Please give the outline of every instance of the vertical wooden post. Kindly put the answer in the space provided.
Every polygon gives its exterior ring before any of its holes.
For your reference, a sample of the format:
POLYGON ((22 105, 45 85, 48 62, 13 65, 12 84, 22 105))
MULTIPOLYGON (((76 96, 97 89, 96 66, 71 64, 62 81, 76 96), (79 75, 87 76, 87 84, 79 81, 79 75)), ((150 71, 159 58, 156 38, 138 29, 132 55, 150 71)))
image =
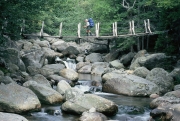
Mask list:
POLYGON ((132 36, 132 29, 131 20, 129 23, 129 31, 132 36))
POLYGON ((150 21, 151 20, 147 19, 148 27, 149 32, 152 33, 150 27, 150 21))
POLYGON ((115 23, 113 23, 113 36, 115 36, 115 25, 114 27, 115 23))
POLYGON ((117 36, 117 22, 115 22, 114 26, 115 24, 115 36, 117 36))
POLYGON ((78 35, 78 38, 80 38, 80 34, 81 24, 80 22, 78 25, 78 33, 77 31, 78 35))
POLYGON ((134 20, 132 20, 132 31, 135 36, 134 24, 134 20))
POLYGON ((96 31, 96 37, 99 37, 99 21, 96 25, 95 23, 96 31))
POLYGON ((25 21, 24 19, 21 27, 20 35, 24 36, 23 35, 23 33, 25 29, 25 21))
POLYGON ((62 33, 62 22, 60 23, 59 32, 59 36, 61 39, 62 33))
POLYGON ((144 21, 145 29, 145 33, 148 33, 147 28, 147 24, 145 19, 144 21))
POLYGON ((40 37, 43 37, 43 31, 44 25, 44 21, 42 21, 42 27, 40 33, 40 37))

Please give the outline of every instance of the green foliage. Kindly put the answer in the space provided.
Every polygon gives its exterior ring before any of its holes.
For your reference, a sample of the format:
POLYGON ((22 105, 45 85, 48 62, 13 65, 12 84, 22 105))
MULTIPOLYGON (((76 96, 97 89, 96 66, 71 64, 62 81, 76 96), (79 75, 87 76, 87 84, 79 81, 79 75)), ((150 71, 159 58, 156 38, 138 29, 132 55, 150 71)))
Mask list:
POLYGON ((118 42, 118 46, 117 47, 122 51, 129 49, 131 46, 135 44, 135 38, 131 37, 129 37, 125 39, 119 39, 118 42))

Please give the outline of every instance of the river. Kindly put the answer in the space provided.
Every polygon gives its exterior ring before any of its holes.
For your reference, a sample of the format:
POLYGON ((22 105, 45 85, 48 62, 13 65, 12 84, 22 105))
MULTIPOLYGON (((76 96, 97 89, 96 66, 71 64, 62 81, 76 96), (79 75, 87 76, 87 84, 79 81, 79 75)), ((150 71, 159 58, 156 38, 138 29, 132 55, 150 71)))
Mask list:
MULTIPOLYGON (((151 101, 151 99, 146 97, 132 97, 121 95, 112 94, 108 93, 98 92, 93 93, 95 94, 105 98, 115 102, 118 106, 119 110, 117 114, 115 116, 107 117, 112 120, 125 121, 147 121, 149 118, 150 108, 149 110, 149 105, 151 101)), ((77 115, 67 114, 61 111, 61 105, 42 105, 41 111, 37 112, 30 113, 24 116, 30 121, 76 121, 81 116, 77 115), (54 114, 55 111, 59 111, 58 115, 54 114)), ((101 77, 89 75, 84 75, 84 74, 79 76, 79 80, 81 83, 87 81, 87 82, 92 80, 95 81, 100 81, 101 79, 101 77)), ((83 89, 83 90, 88 88, 88 86, 87 85, 83 85, 85 86, 83 89)))

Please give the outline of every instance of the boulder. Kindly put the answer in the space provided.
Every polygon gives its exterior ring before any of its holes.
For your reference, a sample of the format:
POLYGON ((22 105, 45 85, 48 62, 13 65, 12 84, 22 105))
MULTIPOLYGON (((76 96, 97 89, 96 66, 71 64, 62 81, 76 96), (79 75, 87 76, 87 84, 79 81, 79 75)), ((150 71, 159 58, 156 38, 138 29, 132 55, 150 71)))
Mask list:
MULTIPOLYGON (((40 68, 39 68, 35 66, 28 66, 27 69, 27 73, 28 71, 29 75, 33 76, 37 74, 38 74, 42 73, 40 72, 40 68)), ((53 72, 52 71, 52 73, 53 73, 53 72)), ((47 74, 46 73, 46 75, 47 75, 47 74)))
POLYGON ((49 64, 44 66, 39 70, 48 70, 53 71, 54 74, 58 74, 59 72, 60 71, 65 68, 65 65, 63 64, 57 63, 59 64, 49 64))
POLYGON ((54 42, 53 42, 51 47, 52 47, 53 50, 57 50, 57 51, 61 52, 67 48, 68 47, 67 42, 66 44, 63 40, 59 40, 54 42))
POLYGON ((79 121, 107 121, 107 117, 103 114, 98 112, 97 113, 94 107, 94 109, 92 107, 89 111, 85 112, 83 112, 81 118, 80 116, 79 121), (91 111, 93 110, 95 110, 95 111, 91 111))
POLYGON ((43 47, 42 50, 44 53, 45 58, 47 58, 48 62, 48 64, 52 64, 55 63, 55 58, 56 56, 61 57, 63 57, 63 54, 58 52, 56 52, 53 50, 49 48, 45 47, 43 47))
POLYGON ((84 61, 84 57, 78 56, 76 59, 77 62, 83 62, 84 61))
POLYGON ((176 85, 174 87, 175 92, 177 90, 180 90, 180 84, 176 85))
POLYGON ((40 109, 41 105, 39 100, 37 96, 29 89, 18 85, 14 83, 9 83, 11 84, 4 85, 0 85, 0 91, 1 89, 0 98, 0 111, 6 112, 17 113, 22 113, 28 111, 40 109))
POLYGON ((74 46, 70 46, 68 47, 64 50, 63 50, 62 54, 65 56, 74 55, 78 55, 79 53, 79 52, 74 46))
POLYGON ((96 62, 92 64, 91 74, 96 75, 101 75, 106 72, 109 70, 107 69, 111 69, 109 67, 109 63, 105 62, 96 62))
POLYGON ((140 57, 144 57, 148 55, 147 51, 145 50, 140 50, 134 57, 132 61, 131 60, 131 64, 134 63, 135 60, 140 57))
POLYGON ((180 68, 175 68, 172 72, 171 70, 170 76, 172 76, 174 80, 175 85, 176 84, 179 84, 180 82, 180 68))
POLYGON ((85 94, 83 95, 79 95, 74 98, 71 98, 71 100, 67 100, 66 102, 62 104, 62 107, 61 107, 63 111, 71 113, 81 114, 86 111, 87 111, 93 107, 96 107, 97 112, 98 112, 108 115, 113 115, 117 113, 118 112, 118 108, 116 104, 115 103, 111 101, 96 95, 90 94, 85 94))
POLYGON ((52 74, 54 75, 50 75, 46 78, 48 78, 48 80, 54 80, 55 81, 55 85, 56 85, 62 80, 64 80, 72 86, 73 84, 74 83, 70 80, 56 74, 52 74))
POLYGON ((130 66, 130 67, 131 70, 135 70, 136 68, 141 67, 141 64, 140 66, 139 61, 144 59, 146 57, 139 57, 133 61, 130 66))
POLYGON ((119 60, 115 60, 110 62, 110 67, 117 69, 125 68, 124 67, 124 65, 122 63, 121 64, 119 60))
POLYGON ((37 40, 39 41, 35 41, 33 42, 37 44, 41 47, 46 47, 50 48, 50 43, 46 40, 42 40, 44 41, 37 40))
POLYGON ((11 77, 7 76, 0 76, 0 83, 8 84, 13 83, 15 83, 15 81, 13 81, 11 77))
POLYGON ((59 76, 61 76, 68 79, 72 81, 75 81, 75 83, 78 79, 78 73, 75 71, 71 69, 62 69, 59 74, 61 75, 59 76))
POLYGON ((121 94, 131 96, 148 96, 154 93, 157 93, 158 95, 159 91, 157 85, 154 83, 140 77, 131 74, 121 73, 123 72, 112 71, 114 72, 107 73, 102 76, 102 80, 103 92, 113 93, 117 94, 121 94))
POLYGON ((170 91, 172 90, 174 86, 173 82, 173 78, 170 76, 168 72, 161 68, 155 68, 151 70, 146 77, 146 79, 154 83, 158 86, 160 94, 165 94, 165 93, 170 91))
POLYGON ((125 66, 127 66, 131 64, 131 62, 134 57, 136 53, 132 52, 127 53, 129 54, 123 55, 120 59, 120 63, 121 63, 125 66))
POLYGON ((0 70, 0 76, 4 76, 4 72, 0 70))
POLYGON ((87 55, 85 59, 86 62, 91 62, 89 63, 98 62, 103 62, 103 59, 101 54, 99 53, 92 53, 88 55, 87 55))
POLYGON ((63 99, 62 95, 50 87, 45 86, 41 84, 35 83, 30 83, 32 84, 28 85, 28 88, 32 90, 37 96, 41 102, 41 103, 46 104, 58 104, 62 102, 63 100, 63 99))
POLYGON ((87 65, 91 65, 91 63, 89 62, 80 62, 76 64, 76 70, 78 70, 84 66, 87 65))
POLYGON ((168 61, 169 60, 170 60, 172 59, 168 57, 163 53, 154 53, 156 54, 151 54, 147 56, 146 57, 139 60, 139 61, 140 66, 143 66, 150 70, 156 67, 163 68, 169 68, 165 66, 169 66, 168 61))
POLYGON ((24 71, 25 70, 25 66, 20 57, 20 53, 18 49, 12 48, 1 48, 0 51, 0 59, 2 56, 3 60, 7 63, 6 64, 8 63, 17 65, 17 68, 18 66, 20 70, 24 71))
POLYGON ((111 52, 107 54, 104 58, 105 61, 108 62, 112 61, 118 58, 119 56, 120 50, 116 49, 118 50, 114 50, 110 51, 111 52))
POLYGON ((40 50, 34 50, 36 49, 32 50, 31 50, 23 54, 22 59, 22 60, 27 68, 29 66, 34 66, 40 68, 43 66, 44 58, 45 60, 44 56, 44 52, 40 50))
POLYGON ((144 67, 139 67, 135 69, 133 74, 143 78, 147 78, 146 77, 150 71, 146 68, 144 67))
POLYGON ((91 73, 91 70, 92 66, 90 65, 86 65, 84 66, 78 70, 78 73, 89 74, 91 73))
POLYGON ((38 83, 51 88, 51 86, 49 82, 43 75, 39 74, 38 74, 34 76, 33 76, 32 80, 37 82, 38 83))
POLYGON ((7 113, 0 112, 0 121, 28 121, 26 118, 22 116, 17 114, 7 113))
POLYGON ((57 85, 57 89, 56 87, 57 93, 58 91, 61 95, 65 95, 64 94, 66 90, 71 88, 72 87, 68 84, 70 83, 68 83, 64 80, 61 80, 57 85))

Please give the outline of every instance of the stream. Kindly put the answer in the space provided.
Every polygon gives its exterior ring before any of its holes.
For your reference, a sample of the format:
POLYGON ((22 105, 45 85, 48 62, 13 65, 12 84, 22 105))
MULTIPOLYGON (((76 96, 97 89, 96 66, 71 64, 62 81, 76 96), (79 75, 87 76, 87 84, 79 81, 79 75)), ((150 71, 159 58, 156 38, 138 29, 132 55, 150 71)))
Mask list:
MULTIPOLYGON (((79 81, 81 85, 76 86, 81 89, 81 90, 85 92, 89 90, 95 94, 115 102, 118 106, 119 110, 117 114, 115 116, 109 117, 108 116, 109 120, 126 121, 146 121, 148 120, 150 116, 149 115, 150 112, 149 105, 151 101, 151 99, 150 98, 142 97, 131 97, 122 95, 118 95, 114 94, 106 93, 101 92, 101 87, 97 87, 93 86, 93 88, 91 87, 90 82, 93 81, 101 81, 101 77, 97 76, 93 76, 89 74, 80 74, 79 77, 79 81)), ((78 121, 76 120, 80 117, 79 115, 67 114, 63 112, 61 112, 61 106, 59 105, 42 105, 41 111, 39 112, 35 112, 25 115, 26 118, 30 121, 78 121)))

